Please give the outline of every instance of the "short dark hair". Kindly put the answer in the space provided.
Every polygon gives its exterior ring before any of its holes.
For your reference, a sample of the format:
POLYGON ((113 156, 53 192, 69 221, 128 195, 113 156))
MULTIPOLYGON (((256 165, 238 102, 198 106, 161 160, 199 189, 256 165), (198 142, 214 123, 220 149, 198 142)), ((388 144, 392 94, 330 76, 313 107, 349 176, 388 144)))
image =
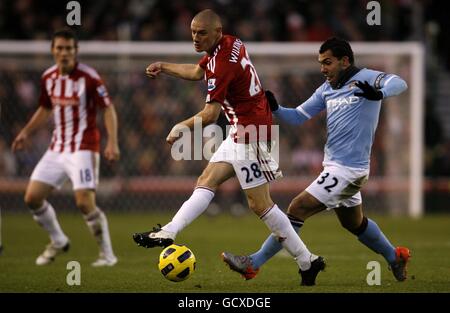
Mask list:
POLYGON ((340 59, 346 55, 349 59, 350 64, 354 64, 354 55, 351 47, 350 44, 346 41, 342 39, 336 37, 332 37, 325 41, 321 46, 319 50, 319 53, 323 53, 328 50, 331 50, 333 56, 339 59, 340 59))
POLYGON ((74 32, 72 30, 68 29, 61 29, 56 31, 55 31, 52 36, 52 41, 51 46, 53 47, 55 39, 58 38, 73 39, 76 49, 78 46, 78 39, 74 32))

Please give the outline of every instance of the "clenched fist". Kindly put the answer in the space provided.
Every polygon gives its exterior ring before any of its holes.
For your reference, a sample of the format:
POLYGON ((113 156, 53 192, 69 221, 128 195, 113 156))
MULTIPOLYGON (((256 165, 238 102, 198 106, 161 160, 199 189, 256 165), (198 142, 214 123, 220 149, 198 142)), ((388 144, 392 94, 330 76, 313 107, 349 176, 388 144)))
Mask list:
POLYGON ((146 69, 146 75, 151 78, 153 79, 157 77, 162 70, 162 67, 161 62, 157 62, 150 64, 146 69))

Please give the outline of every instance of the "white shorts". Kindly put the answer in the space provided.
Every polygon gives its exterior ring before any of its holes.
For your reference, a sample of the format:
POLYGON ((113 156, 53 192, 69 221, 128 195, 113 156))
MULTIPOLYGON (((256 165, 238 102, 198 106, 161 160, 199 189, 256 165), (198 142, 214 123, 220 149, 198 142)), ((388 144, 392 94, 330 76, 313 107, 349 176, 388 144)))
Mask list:
POLYGON ((210 160, 211 163, 224 162, 231 164, 233 167, 242 189, 248 189, 253 188, 282 177, 282 173, 277 162, 275 160, 270 153, 270 146, 265 142, 261 142, 249 144, 237 143, 229 136, 228 136, 219 147, 210 160))
POLYGON ((59 190, 67 179, 70 179, 73 185, 73 190, 84 189, 95 189, 98 184, 99 176, 99 153, 88 150, 83 150, 72 153, 66 152, 60 153, 48 150, 47 151, 36 166, 31 176, 30 180, 39 181, 51 185, 59 190))
POLYGON ((369 176, 369 169, 358 169, 346 167, 335 163, 324 163, 324 169, 316 180, 306 188, 306 191, 317 199, 326 206, 331 209, 343 206, 346 207, 353 207, 362 203, 362 199, 360 190, 367 181, 369 176))

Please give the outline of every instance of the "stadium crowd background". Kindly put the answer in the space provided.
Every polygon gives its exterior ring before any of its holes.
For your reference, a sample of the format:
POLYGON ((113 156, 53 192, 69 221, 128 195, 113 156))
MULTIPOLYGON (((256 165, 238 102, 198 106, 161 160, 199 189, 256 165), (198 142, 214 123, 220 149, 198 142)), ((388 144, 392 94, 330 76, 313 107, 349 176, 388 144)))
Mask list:
MULTIPOLYGON (((367 1, 353 0, 335 2, 331 1, 282 1, 270 0, 256 1, 228 0, 206 1, 173 1, 151 0, 112 1, 101 0, 97 1, 79 1, 82 9, 82 25, 74 28, 81 40, 190 41, 189 24, 194 14, 204 8, 213 8, 223 17, 225 33, 235 34, 245 42, 293 41, 297 42, 322 41, 335 34, 351 41, 423 41, 426 49, 427 81, 450 76, 449 32, 449 20, 438 6, 437 1, 380 1, 382 9, 382 26, 368 26, 366 22, 367 1), (436 77, 437 70, 443 73, 436 77)), ((122 159, 113 169, 102 164, 101 177, 126 176, 198 175, 204 166, 204 161, 190 161, 189 167, 171 160, 169 146, 154 138, 164 138, 174 123, 198 111, 204 98, 204 83, 188 84, 178 80, 156 80, 154 88, 148 88, 148 79, 143 75, 143 71, 134 73, 132 78, 123 82, 101 72, 119 114, 119 127, 122 159), (174 102, 173 92, 183 95, 178 97, 184 103, 174 102)), ((49 143, 49 132, 45 129, 37 132, 31 144, 37 148, 16 154, 11 153, 9 147, 14 137, 36 110, 40 72, 32 71, 23 76, 13 69, 0 71, 0 102, 14 104, 3 108, 3 115, 0 127, 0 176, 27 178, 49 143)), ((54 30, 66 26, 65 5, 56 6, 53 1, 5 0, 0 2, 0 40, 48 40, 54 30)), ((296 130, 290 130, 291 136, 282 136, 281 148, 282 154, 281 164, 284 172, 293 175, 315 176, 320 170, 326 133, 322 120, 316 120, 301 129, 302 136, 295 136, 296 130)), ((427 100, 424 104, 426 125, 426 141, 425 170, 428 177, 450 177, 450 131, 446 131, 446 123, 450 123, 450 112, 447 120, 434 109, 439 106, 436 95, 450 89, 447 85, 426 84, 427 100)), ((301 77, 290 75, 278 77, 284 103, 294 104, 307 99, 323 78, 318 70, 316 75, 301 77)), ((372 177, 383 174, 383 143, 375 140, 371 172, 372 177)), ((383 119, 381 118, 378 132, 383 132, 383 119)))

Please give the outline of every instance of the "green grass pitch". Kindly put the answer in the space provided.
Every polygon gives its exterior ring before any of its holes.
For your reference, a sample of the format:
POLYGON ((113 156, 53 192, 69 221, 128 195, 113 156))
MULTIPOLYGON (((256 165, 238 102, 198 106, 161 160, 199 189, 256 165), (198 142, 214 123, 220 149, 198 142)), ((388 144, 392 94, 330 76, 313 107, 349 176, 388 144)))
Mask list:
POLYGON ((136 246, 130 237, 133 232, 146 230, 158 223, 167 223, 172 214, 108 214, 114 248, 120 262, 113 268, 93 268, 89 265, 97 257, 97 248, 80 214, 59 214, 59 221, 71 240, 72 246, 69 252, 61 256, 50 266, 38 267, 34 265, 35 259, 48 241, 46 234, 39 228, 28 214, 10 214, 3 214, 3 242, 5 249, 0 259, 0 292, 168 292, 172 293, 197 292, 257 292, 292 293, 315 292, 450 292, 450 215, 428 216, 420 220, 412 220, 405 218, 373 217, 393 243, 411 248, 412 258, 409 267, 409 279, 402 283, 396 282, 383 259, 362 245, 349 233, 341 228, 333 213, 324 213, 309 219, 300 233, 311 251, 326 258, 327 270, 319 274, 316 287, 300 287, 296 263, 285 255, 275 257, 266 264, 255 279, 246 281, 226 267, 219 257, 222 250, 241 254, 254 251, 268 235, 265 225, 255 216, 249 214, 241 217, 234 217, 224 214, 214 218, 202 216, 177 236, 176 242, 185 244, 192 249, 197 259, 197 270, 191 278, 183 282, 176 283, 166 280, 158 271, 157 262, 161 248, 147 249, 136 246), (67 264, 71 259, 81 263, 81 286, 70 286, 66 285, 67 264), (367 263, 372 260, 381 262, 381 286, 367 286, 366 277, 369 272, 366 268, 367 263))

